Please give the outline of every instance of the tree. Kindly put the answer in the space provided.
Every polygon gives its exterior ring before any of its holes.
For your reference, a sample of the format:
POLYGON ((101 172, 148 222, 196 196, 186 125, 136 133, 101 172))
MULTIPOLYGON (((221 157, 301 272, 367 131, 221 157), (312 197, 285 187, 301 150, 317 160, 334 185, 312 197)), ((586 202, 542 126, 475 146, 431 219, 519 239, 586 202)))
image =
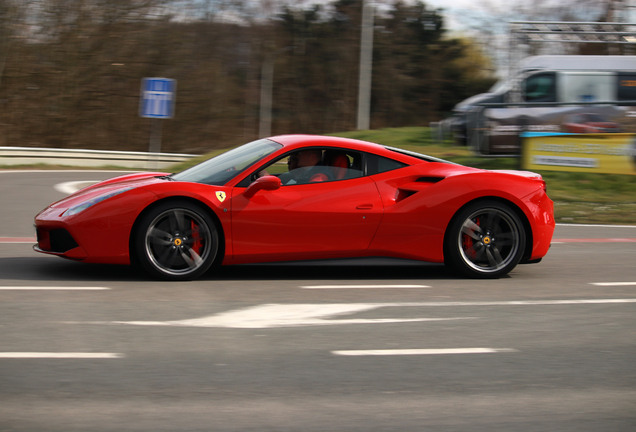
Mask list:
MULTIPOLYGON (((274 13, 270 2, 255 3, 247 0, 33 0, 28 3, 12 0, 0 0, 3 24, 0 30, 0 139, 3 145, 131 150, 148 150, 150 120, 138 117, 139 88, 142 77, 166 77, 178 80, 175 118, 163 122, 162 151, 202 153, 211 149, 234 145, 257 138, 261 74, 265 61, 274 65, 272 133, 328 133, 356 128, 360 38, 361 0, 339 0, 327 5, 291 3, 274 13)), ((446 39, 442 14, 422 3, 410 4, 398 2, 379 8, 376 19, 372 91, 371 127, 418 125, 440 119, 450 107, 472 93, 481 92, 488 75, 474 45, 464 40, 446 39)))

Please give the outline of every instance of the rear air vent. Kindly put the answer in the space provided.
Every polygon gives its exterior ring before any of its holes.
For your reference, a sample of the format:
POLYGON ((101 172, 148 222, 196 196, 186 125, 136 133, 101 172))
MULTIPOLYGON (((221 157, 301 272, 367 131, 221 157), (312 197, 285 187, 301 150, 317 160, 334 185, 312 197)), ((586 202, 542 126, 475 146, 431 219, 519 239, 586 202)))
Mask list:
POLYGON ((444 179, 444 177, 421 177, 417 179, 416 182, 421 183, 436 183, 444 179))
POLYGON ((430 187, 440 181, 444 179, 443 177, 432 177, 428 176, 426 177, 420 177, 408 183, 403 184, 397 189, 396 196, 396 203, 404 200, 430 187))
POLYGON ((415 194, 417 192, 412 190, 398 189, 396 196, 396 202, 399 202, 415 194))

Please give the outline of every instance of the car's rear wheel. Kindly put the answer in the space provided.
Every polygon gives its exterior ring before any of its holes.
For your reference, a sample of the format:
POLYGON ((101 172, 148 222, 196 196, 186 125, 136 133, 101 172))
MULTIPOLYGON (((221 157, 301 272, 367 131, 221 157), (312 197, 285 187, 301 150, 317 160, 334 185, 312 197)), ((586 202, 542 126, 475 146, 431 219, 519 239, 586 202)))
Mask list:
POLYGON ((135 249, 138 261, 146 271, 155 277, 166 280, 192 280, 202 275, 215 261, 219 252, 219 237, 216 225, 210 216, 199 205, 181 201, 177 202, 166 202, 152 209, 143 216, 135 235, 135 249))
POLYGON ((458 213, 449 226, 445 241, 445 263, 466 276, 474 278, 496 278, 506 275, 518 264, 524 252, 526 238, 522 222, 514 210, 506 204, 494 201, 480 201, 467 206, 458 213))

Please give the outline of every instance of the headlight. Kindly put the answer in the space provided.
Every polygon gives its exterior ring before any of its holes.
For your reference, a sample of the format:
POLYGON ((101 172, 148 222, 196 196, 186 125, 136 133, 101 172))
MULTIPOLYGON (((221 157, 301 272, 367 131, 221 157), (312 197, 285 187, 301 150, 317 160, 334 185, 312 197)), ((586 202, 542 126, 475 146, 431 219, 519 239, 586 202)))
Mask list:
POLYGON ((68 209, 62 214, 65 216, 73 216, 100 202, 113 197, 134 188, 130 187, 114 191, 113 191, 94 197, 89 200, 68 209))

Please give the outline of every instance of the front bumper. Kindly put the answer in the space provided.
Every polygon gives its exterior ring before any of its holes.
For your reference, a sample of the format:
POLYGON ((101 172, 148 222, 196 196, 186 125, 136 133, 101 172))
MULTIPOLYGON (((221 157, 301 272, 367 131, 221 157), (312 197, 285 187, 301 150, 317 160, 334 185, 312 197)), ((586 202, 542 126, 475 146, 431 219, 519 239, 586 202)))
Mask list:
POLYGON ((66 207, 57 205, 47 207, 35 217, 35 224, 37 239, 37 245, 33 247, 35 251, 47 254, 89 263, 118 264, 130 264, 130 238, 133 226, 142 209, 155 200, 156 195, 138 188, 92 206, 79 213, 70 216, 66 214, 66 207))
POLYGON ((66 228, 47 229, 43 227, 36 227, 36 232, 37 244, 33 246, 35 251, 43 253, 62 257, 74 260, 85 260, 88 256, 85 250, 80 246, 66 228))

